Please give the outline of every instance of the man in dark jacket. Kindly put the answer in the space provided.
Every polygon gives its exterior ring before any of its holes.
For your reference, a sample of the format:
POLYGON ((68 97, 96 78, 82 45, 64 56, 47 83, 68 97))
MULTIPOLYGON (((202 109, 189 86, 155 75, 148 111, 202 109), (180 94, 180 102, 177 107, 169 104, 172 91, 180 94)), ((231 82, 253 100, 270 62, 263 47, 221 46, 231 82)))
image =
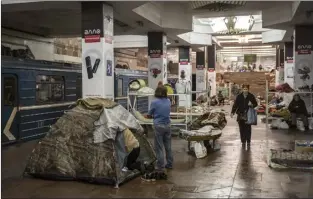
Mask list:
POLYGON ((249 108, 252 107, 254 108, 258 106, 255 96, 249 92, 249 85, 243 85, 242 88, 242 93, 241 93, 237 96, 231 111, 231 118, 236 112, 237 116, 237 121, 239 126, 241 142, 243 147, 245 147, 246 143, 249 149, 250 146, 251 138, 251 125, 247 124, 246 125, 247 117, 247 113, 249 108))
POLYGON ((307 131, 308 129, 308 120, 307 116, 308 114, 305 103, 300 97, 299 94, 295 94, 293 97, 293 99, 290 103, 288 107, 289 112, 291 113, 292 123, 292 128, 296 128, 297 124, 297 118, 301 118, 302 121, 307 131))

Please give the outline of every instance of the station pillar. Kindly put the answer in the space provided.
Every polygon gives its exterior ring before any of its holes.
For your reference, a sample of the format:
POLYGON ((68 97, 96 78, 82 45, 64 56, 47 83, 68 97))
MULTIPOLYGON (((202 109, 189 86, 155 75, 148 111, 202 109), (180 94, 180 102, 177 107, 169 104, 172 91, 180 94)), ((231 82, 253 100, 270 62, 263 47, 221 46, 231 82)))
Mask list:
POLYGON ((148 83, 150 88, 156 89, 160 81, 161 82, 166 85, 167 81, 167 48, 166 44, 167 42, 166 35, 162 32, 148 32, 148 83))
MULTIPOLYGON (((203 52, 196 52, 196 90, 198 91, 202 91, 206 90, 206 83, 207 85, 206 79, 207 67, 206 69, 205 51, 201 51, 203 52)), ((206 97, 207 97, 207 93, 200 93, 196 95, 198 99, 199 96, 203 95, 206 97)))
POLYGON ((179 64, 178 73, 179 71, 178 78, 178 83, 183 85, 186 89, 185 89, 187 93, 185 94, 179 95, 179 106, 185 106, 190 107, 192 103, 192 93, 191 95, 192 87, 192 82, 191 84, 192 78, 192 67, 190 58, 191 53, 190 52, 191 50, 189 46, 180 46, 179 49, 179 64))
POLYGON ((301 98, 305 101, 307 108, 308 112, 311 113, 313 112, 312 101, 312 94, 309 93, 313 87, 313 52, 312 54, 313 46, 313 26, 312 25, 308 26, 296 26, 294 33, 294 67, 295 67, 294 71, 295 77, 294 75, 295 81, 294 88, 302 92, 308 92, 305 94, 300 94, 301 98))
POLYGON ((113 39, 113 7, 102 2, 82 2, 81 8, 82 10, 82 76, 83 98, 92 97, 99 97, 111 99, 114 99, 114 62, 113 39))
POLYGON ((207 52, 208 70, 207 77, 208 81, 207 85, 209 90, 210 90, 210 97, 216 95, 216 69, 215 71, 216 65, 216 44, 212 44, 212 46, 208 46, 207 48, 207 52))

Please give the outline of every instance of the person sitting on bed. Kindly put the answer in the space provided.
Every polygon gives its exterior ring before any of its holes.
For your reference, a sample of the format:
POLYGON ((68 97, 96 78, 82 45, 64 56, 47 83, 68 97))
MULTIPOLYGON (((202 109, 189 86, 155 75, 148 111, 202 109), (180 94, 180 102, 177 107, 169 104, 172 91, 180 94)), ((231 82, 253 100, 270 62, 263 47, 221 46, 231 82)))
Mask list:
POLYGON ((296 128, 297 126, 297 118, 301 118, 302 121, 304 125, 306 130, 308 130, 309 129, 308 124, 308 119, 307 117, 308 113, 307 111, 305 102, 301 99, 299 94, 295 94, 293 97, 293 99, 290 103, 288 107, 289 112, 291 113, 292 123, 291 128, 296 128))

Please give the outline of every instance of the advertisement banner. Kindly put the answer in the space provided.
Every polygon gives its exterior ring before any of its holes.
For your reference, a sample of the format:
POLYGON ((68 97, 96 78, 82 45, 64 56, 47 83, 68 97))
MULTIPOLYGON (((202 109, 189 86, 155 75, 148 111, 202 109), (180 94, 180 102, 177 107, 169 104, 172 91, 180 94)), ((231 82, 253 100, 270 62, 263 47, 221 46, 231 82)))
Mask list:
MULTIPOLYGON (((196 90, 198 91, 202 91, 206 89, 206 78, 205 61, 205 52, 196 52, 196 90)), ((196 96, 198 97, 204 94, 197 94, 196 96)))
POLYGON ((286 42, 284 48, 285 58, 285 62, 289 63, 293 63, 293 53, 294 55, 293 50, 293 43, 291 42, 286 42))
POLYGON ((213 72, 215 71, 216 63, 216 45, 214 44, 211 45, 213 46, 208 46, 207 48, 207 52, 208 66, 208 70, 209 72, 213 72))
POLYGON ((188 47, 179 47, 179 64, 182 65, 188 65, 190 62, 190 48, 188 47))
POLYGON ((294 88, 294 63, 287 63, 286 61, 284 69, 284 82, 290 84, 288 85, 292 88, 294 88))
POLYGON ((163 33, 161 32, 148 32, 148 56, 151 58, 161 58, 163 54, 163 33))
POLYGON ((288 85, 292 88, 294 88, 294 71, 293 54, 293 43, 291 42, 286 42, 284 48, 285 57, 284 74, 284 82, 290 84, 288 85))
POLYGON ((279 66, 280 68, 284 68, 284 67, 285 58, 284 49, 280 49, 279 52, 279 66))
POLYGON ((113 11, 112 7, 102 3, 103 2, 82 2, 82 57, 83 97, 100 97, 114 99, 114 62, 113 47, 112 43, 113 39, 113 11))
MULTIPOLYGON (((192 71, 192 67, 190 63, 186 64, 188 65, 182 64, 184 65, 179 64, 179 77, 178 81, 181 82, 185 82, 186 88, 189 87, 191 88, 192 71)), ((179 95, 179 106, 185 106, 190 107, 192 104, 192 95, 187 95, 183 94, 185 95, 179 95)))
POLYGON ((215 94, 216 96, 216 72, 214 71, 212 72, 208 71, 208 84, 210 91, 210 97, 214 96, 215 94))
MULTIPOLYGON (((148 33, 148 55, 149 53, 148 60, 148 77, 149 87, 155 89, 156 89, 160 81, 164 84, 167 83, 167 59, 165 55, 166 53, 166 41, 167 43, 166 36, 161 32, 151 32, 153 33, 148 33), (159 44, 163 44, 160 47, 159 44), (164 55, 161 54, 164 53, 164 55)), ((150 97, 149 99, 150 101, 154 98, 150 97)))
POLYGON ((279 48, 276 48, 276 67, 275 67, 278 72, 279 69, 279 65, 280 67, 279 60, 279 48))
MULTIPOLYGON (((313 55, 311 52, 313 44, 313 26, 295 26, 295 40, 294 45, 295 52, 294 56, 295 78, 295 88, 301 92, 311 92, 313 85, 313 55)), ((301 98, 305 101, 307 108, 308 112, 312 112, 312 105, 311 98, 309 93, 305 94, 301 94, 301 98)))
MULTIPOLYGON (((186 86, 190 87, 191 90, 192 69, 192 66, 190 62, 190 47, 182 46, 180 47, 179 48, 179 59, 178 78, 178 82, 182 83, 186 86)), ((191 94, 189 95, 180 95, 178 96, 179 98, 178 102, 179 106, 191 106, 192 100, 192 96, 191 94)))

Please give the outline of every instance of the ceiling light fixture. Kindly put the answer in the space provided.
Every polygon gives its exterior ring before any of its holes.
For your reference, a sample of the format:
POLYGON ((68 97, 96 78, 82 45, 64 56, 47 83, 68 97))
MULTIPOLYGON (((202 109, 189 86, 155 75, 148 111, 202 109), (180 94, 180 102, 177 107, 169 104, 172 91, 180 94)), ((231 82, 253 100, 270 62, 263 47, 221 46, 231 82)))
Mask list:
POLYGON ((250 39, 247 41, 252 42, 262 42, 262 39, 250 39))

